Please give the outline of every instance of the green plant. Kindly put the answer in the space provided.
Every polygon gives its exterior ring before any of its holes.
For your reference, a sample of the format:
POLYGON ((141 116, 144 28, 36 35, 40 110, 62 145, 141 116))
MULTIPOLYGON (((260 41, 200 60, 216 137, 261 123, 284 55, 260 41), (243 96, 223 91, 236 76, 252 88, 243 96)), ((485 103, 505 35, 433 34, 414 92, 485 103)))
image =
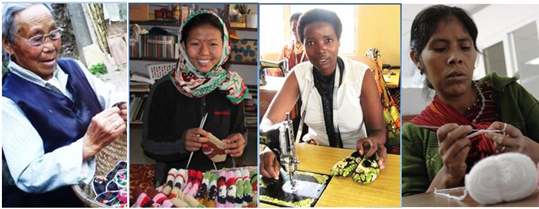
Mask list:
POLYGON ((239 13, 243 15, 248 14, 250 14, 251 10, 252 9, 248 9, 246 4, 236 4, 234 7, 234 9, 238 11, 239 13))
POLYGON ((100 63, 94 65, 89 68, 90 72, 94 75, 101 75, 107 73, 107 69, 105 65, 106 64, 100 63))

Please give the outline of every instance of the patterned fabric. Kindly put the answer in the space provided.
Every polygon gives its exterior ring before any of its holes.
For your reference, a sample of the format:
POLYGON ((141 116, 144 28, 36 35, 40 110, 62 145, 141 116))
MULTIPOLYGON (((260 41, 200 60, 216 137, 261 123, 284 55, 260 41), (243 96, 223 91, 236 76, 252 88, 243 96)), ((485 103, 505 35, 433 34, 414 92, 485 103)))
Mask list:
MULTIPOLYGON (((329 76, 324 76, 319 73, 317 68, 313 66, 313 72, 314 82, 315 86, 319 93, 322 99, 322 105, 324 117, 324 121, 326 126, 326 132, 328 136, 330 146, 343 148, 341 136, 337 133, 334 127, 333 118, 333 96, 334 90, 335 72, 329 76)), ((339 80, 341 80, 344 73, 344 64, 341 58, 338 57, 337 64, 340 72, 340 76, 339 80)))
POLYGON ((124 207, 126 203, 127 185, 127 163, 124 161, 120 161, 112 170, 108 172, 106 176, 95 176, 92 182, 93 190, 96 196, 95 200, 106 205, 116 207, 124 207))
POLYGON ((177 68, 169 73, 169 77, 180 92, 185 95, 192 98, 199 98, 208 94, 218 88, 221 90, 228 92, 227 97, 232 103, 237 104, 241 102, 248 94, 248 90, 238 73, 226 71, 222 66, 227 60, 230 53, 230 47, 228 31, 225 24, 221 18, 213 12, 205 10, 198 10, 189 16, 180 28, 179 35, 179 40, 181 40, 181 34, 186 24, 195 16, 203 14, 211 14, 218 18, 223 28, 223 44, 222 55, 218 63, 207 73, 203 73, 197 70, 187 57, 186 49, 181 44, 179 59, 177 68))
MULTIPOLYGON (((436 95, 432 103, 416 117, 411 122, 417 125, 435 126, 438 127, 442 126, 448 123, 455 123, 461 125, 470 125, 476 129, 486 129, 491 125, 493 121, 485 120, 485 117, 491 117, 492 113, 496 111, 492 106, 494 105, 492 101, 488 103, 490 107, 487 111, 490 115, 481 115, 481 116, 477 123, 473 123, 471 119, 475 118, 479 111, 475 112, 475 108, 472 104, 473 113, 468 113, 469 117, 465 117, 452 107, 446 104, 436 95)), ((493 142, 483 134, 470 138, 472 145, 467 157, 466 162, 468 170, 480 160, 496 153, 493 142)), ((485 95, 485 99, 491 98, 492 92, 491 89, 487 98, 485 95)), ((481 102, 480 100, 478 105, 480 110, 481 102)))
POLYGON ((289 69, 293 69, 294 66, 298 64, 309 60, 308 59, 304 50, 303 44, 298 44, 295 40, 291 40, 289 43, 284 46, 279 57, 279 61, 284 60, 284 58, 288 58, 288 63, 289 69))

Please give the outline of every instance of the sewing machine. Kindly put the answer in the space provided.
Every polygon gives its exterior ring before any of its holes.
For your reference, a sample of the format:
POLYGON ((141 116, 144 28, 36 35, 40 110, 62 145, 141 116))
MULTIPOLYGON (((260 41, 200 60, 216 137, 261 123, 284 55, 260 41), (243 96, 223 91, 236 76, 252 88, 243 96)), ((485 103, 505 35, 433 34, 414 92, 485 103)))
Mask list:
POLYGON ((260 85, 264 85, 267 83, 266 80, 266 74, 265 69, 268 68, 277 68, 281 69, 281 71, 284 78, 289 72, 288 59, 285 58, 285 59, 279 62, 275 62, 266 60, 260 60, 260 85))
POLYGON ((286 112, 286 117, 279 127, 279 144, 281 151, 280 158, 280 162, 288 176, 290 180, 288 184, 283 185, 283 189, 286 192, 292 192, 296 190, 296 180, 294 177, 294 175, 297 170, 297 164, 300 162, 296 155, 295 148, 295 139, 294 135, 293 122, 290 118, 290 113, 286 112))

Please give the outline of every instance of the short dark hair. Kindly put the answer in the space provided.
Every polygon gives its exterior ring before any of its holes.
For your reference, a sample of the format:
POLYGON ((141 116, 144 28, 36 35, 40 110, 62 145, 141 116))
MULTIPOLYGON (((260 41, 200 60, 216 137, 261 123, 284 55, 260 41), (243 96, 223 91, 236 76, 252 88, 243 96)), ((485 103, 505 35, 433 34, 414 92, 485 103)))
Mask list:
POLYGON ((187 41, 188 37, 190 31, 195 28, 203 25, 208 24, 216 28, 221 32, 222 38, 224 37, 224 30, 220 20, 215 16, 211 14, 207 13, 203 14, 201 14, 194 17, 190 20, 186 24, 183 28, 182 33, 181 43, 185 43, 187 41))
MULTIPOLYGON (((458 7, 452 7, 444 5, 434 5, 422 10, 415 18, 412 24, 411 33, 410 48, 414 53, 414 57, 418 60, 433 33, 435 32, 440 22, 449 20, 455 18, 463 24, 464 29, 468 32, 472 39, 475 50, 479 52, 476 42, 478 34, 478 30, 476 24, 467 12, 458 7)), ((433 88, 432 84, 425 78, 425 83, 429 88, 433 88)))
POLYGON ((289 22, 292 23, 290 22, 295 21, 299 20, 299 19, 302 14, 303 13, 298 12, 293 14, 290 16, 289 22))
POLYGON ((333 27, 339 40, 341 36, 342 30, 342 24, 339 18, 335 12, 329 10, 316 8, 318 9, 312 9, 302 14, 299 19, 297 29, 298 27, 298 34, 301 41, 303 42, 304 38, 304 33, 306 26, 312 23, 321 22, 325 22, 330 23, 333 27))

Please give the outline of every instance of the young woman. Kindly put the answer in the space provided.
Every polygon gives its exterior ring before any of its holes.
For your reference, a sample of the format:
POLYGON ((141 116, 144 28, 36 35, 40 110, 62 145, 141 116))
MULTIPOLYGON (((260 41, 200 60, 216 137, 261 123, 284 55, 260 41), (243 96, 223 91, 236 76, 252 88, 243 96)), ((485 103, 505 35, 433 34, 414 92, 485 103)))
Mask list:
POLYGON ((177 69, 155 83, 149 96, 149 102, 145 109, 142 147, 146 155, 156 160, 155 180, 157 185, 164 183, 168 171, 172 168, 187 168, 202 171, 214 169, 214 163, 202 152, 201 147, 208 142, 208 134, 211 133, 225 143, 225 152, 229 155, 224 162, 216 163, 216 168, 230 167, 234 166, 232 157, 242 156, 246 143, 244 135, 247 131, 245 124, 244 105, 242 101, 249 92, 238 73, 226 71, 222 66, 226 61, 230 53, 228 31, 223 21, 214 12, 199 10, 188 17, 180 28, 181 38, 180 58, 177 69), (207 118, 203 127, 199 129, 202 119, 207 113, 207 118))
MULTIPOLYGON (((285 113, 290 111, 300 96, 302 101, 301 113, 305 110, 304 119, 309 128, 308 133, 304 136, 303 141, 311 141, 319 145, 359 150, 360 154, 366 154, 370 157, 380 148, 380 164, 383 169, 386 153, 384 145, 386 138, 386 132, 382 116, 382 108, 379 95, 374 78, 367 65, 345 57, 338 56, 342 26, 339 17, 333 12, 322 9, 312 9, 301 16, 297 27, 299 38, 303 43, 309 61, 298 64, 287 77, 285 83, 272 102, 260 125, 261 130, 268 130, 285 119, 285 113), (366 149, 367 145, 371 149, 366 149)), ((276 155, 268 149, 261 153, 261 174, 267 177, 278 178, 279 163, 274 164, 276 155)))

